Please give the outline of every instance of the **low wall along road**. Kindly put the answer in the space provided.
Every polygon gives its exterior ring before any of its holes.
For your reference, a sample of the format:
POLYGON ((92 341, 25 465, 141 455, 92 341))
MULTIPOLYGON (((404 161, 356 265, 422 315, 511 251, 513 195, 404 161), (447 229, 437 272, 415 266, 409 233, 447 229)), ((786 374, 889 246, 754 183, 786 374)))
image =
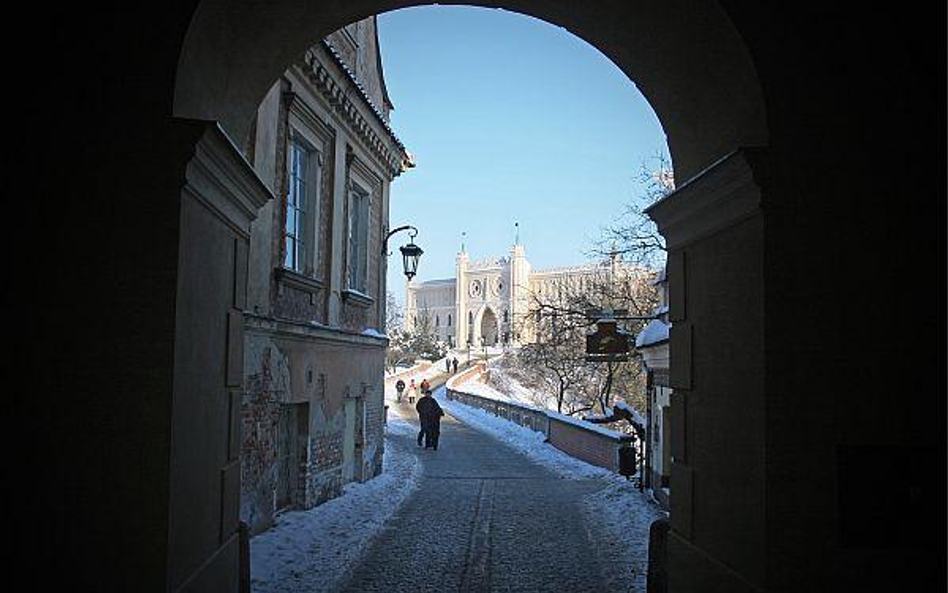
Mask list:
POLYGON ((548 442, 560 450, 586 462, 618 473, 620 468, 620 449, 634 445, 635 437, 610 430, 601 426, 554 412, 517 403, 497 400, 474 394, 464 388, 465 383, 478 380, 489 371, 484 363, 478 363, 470 368, 448 379, 446 383, 447 398, 466 405, 484 410, 494 415, 544 434, 548 442))

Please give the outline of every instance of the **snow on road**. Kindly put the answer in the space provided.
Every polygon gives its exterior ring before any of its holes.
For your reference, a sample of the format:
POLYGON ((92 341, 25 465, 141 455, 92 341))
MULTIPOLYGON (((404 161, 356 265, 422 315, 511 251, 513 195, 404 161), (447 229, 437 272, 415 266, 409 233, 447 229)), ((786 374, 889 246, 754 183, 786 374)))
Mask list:
MULTIPOLYGON (((415 489, 422 474, 422 468, 417 456, 405 448, 404 436, 414 437, 416 428, 396 414, 389 414, 387 435, 395 435, 396 439, 387 438, 382 475, 367 482, 347 485, 342 495, 312 509, 286 512, 278 517, 275 527, 251 539, 251 580, 254 593, 276 593, 333 591, 359 562, 372 541, 415 489)), ((446 411, 463 423, 497 438, 537 463, 570 480, 597 480, 603 487, 580 501, 585 523, 604 565, 609 566, 610 590, 632 592, 645 591, 648 525, 663 514, 658 507, 621 476, 571 457, 544 442, 544 435, 478 410, 446 399, 443 386, 434 392, 446 411)))
MULTIPOLYGON (((252 538, 250 544, 252 590, 256 593, 285 593, 331 591, 358 562, 371 541, 381 530, 385 522, 402 504, 414 489, 421 475, 421 466, 417 456, 387 439, 381 475, 364 483, 347 484, 342 495, 309 510, 287 512, 278 516, 275 527, 252 538)), ((416 428, 396 415, 390 415, 386 434, 414 434, 416 428)))
POLYGON ((646 591, 648 540, 649 525, 657 519, 666 515, 654 501, 637 489, 633 483, 618 474, 571 457, 545 442, 543 434, 492 415, 481 409, 470 407, 446 398, 445 391, 442 387, 434 393, 444 409, 460 421, 495 437, 533 460, 567 479, 595 479, 603 482, 603 488, 583 499, 581 504, 588 529, 603 565, 611 567, 605 576, 610 585, 610 590, 631 593, 646 591))

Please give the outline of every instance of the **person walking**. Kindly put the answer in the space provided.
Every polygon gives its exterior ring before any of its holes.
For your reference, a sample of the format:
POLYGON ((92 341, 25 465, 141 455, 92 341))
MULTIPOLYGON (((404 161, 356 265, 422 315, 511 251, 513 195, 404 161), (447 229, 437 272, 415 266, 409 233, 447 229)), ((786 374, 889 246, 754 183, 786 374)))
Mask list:
POLYGON ((409 399, 409 403, 414 403, 415 398, 417 389, 414 378, 410 380, 408 395, 409 399))
POLYGON ((455 356, 452 360, 453 372, 455 374, 457 373, 458 365, 458 361, 456 357, 455 356))
POLYGON ((450 373, 451 371, 451 361, 450 359, 446 357, 445 360, 446 373, 450 373))
POLYGON ((397 403, 401 403, 402 392, 405 390, 405 384, 402 379, 398 379, 395 385, 396 390, 397 394, 397 403))
POLYGON ((419 415, 420 429, 417 439, 418 445, 421 446, 424 439, 424 445, 426 449, 431 448, 437 451, 440 432, 440 420, 444 413, 441 407, 432 395, 430 391, 426 391, 419 400, 415 407, 419 415))
POLYGON ((422 395, 429 394, 431 390, 430 388, 430 384, 427 379, 426 377, 422 382, 420 386, 422 394, 422 395))

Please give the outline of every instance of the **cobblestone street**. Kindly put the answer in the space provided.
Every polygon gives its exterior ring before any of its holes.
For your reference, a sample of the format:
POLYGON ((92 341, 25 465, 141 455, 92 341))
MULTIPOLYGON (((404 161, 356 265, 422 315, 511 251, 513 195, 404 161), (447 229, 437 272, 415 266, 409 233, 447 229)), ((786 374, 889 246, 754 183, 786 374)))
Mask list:
MULTIPOLYGON (((535 591, 601 591, 607 589, 602 568, 590 542, 580 509, 582 497, 602 489, 604 485, 596 479, 566 479, 535 463, 509 446, 446 415, 443 421, 439 451, 420 449, 409 434, 391 438, 391 446, 410 448, 422 461, 424 472, 418 488, 372 544, 344 590, 349 592, 452 591, 530 592, 535 591)), ((409 404, 402 403, 398 411, 411 420, 416 415, 409 404)))

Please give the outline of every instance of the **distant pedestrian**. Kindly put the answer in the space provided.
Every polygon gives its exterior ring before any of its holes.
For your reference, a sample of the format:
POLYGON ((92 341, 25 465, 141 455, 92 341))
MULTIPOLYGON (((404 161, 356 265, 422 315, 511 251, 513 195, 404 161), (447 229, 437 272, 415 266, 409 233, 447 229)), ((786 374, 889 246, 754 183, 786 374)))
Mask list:
POLYGON ((440 432, 440 420, 444 413, 437 401, 431 396, 430 391, 424 394, 419 400, 415 407, 419 415, 420 429, 417 439, 418 445, 422 446, 423 439, 425 448, 431 448, 437 451, 440 432))
POLYGON ((449 373, 451 372, 451 363, 450 359, 446 358, 445 357, 445 362, 446 372, 449 373))
POLYGON ((396 390, 397 394, 397 402, 401 402, 402 393, 405 389, 405 384, 402 379, 398 379, 395 385, 396 390))
POLYGON ((455 374, 457 373, 458 365, 458 361, 456 357, 452 359, 453 373, 455 374))
POLYGON ((417 389, 414 378, 410 380, 408 395, 409 399, 409 403, 414 403, 415 398, 417 389))
POLYGON ((420 386, 422 394, 423 395, 430 393, 431 389, 430 387, 430 383, 428 381, 426 377, 425 379, 423 379, 420 386))

